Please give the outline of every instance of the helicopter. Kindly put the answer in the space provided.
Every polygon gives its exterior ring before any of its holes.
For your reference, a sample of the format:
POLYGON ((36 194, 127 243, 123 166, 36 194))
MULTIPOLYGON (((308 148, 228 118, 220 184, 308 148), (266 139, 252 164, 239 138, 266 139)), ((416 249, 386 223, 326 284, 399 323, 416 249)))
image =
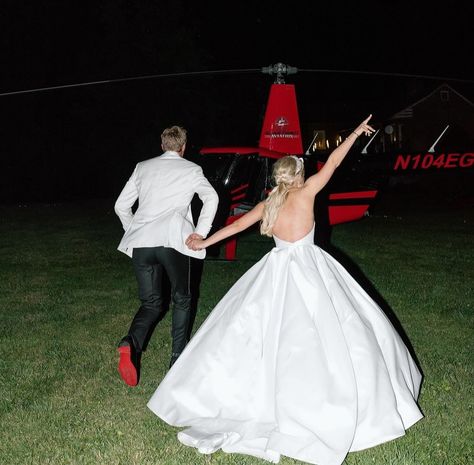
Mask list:
MULTIPOLYGON (((283 156, 290 155, 301 156, 305 164, 305 171, 307 175, 313 174, 323 166, 323 161, 303 149, 295 86, 285 83, 284 76, 296 73, 297 68, 278 63, 261 69, 263 73, 276 76, 275 82, 271 85, 258 147, 236 146, 204 147, 199 151, 200 156, 193 158, 203 169, 206 176, 219 194, 220 201, 212 232, 236 220, 265 198, 272 187, 271 173, 274 162, 283 156)), ((344 173, 335 177, 318 196, 315 209, 315 215, 318 226, 315 239, 319 245, 323 246, 328 243, 329 228, 335 225, 360 219, 366 215, 378 192, 377 183, 367 178, 359 177, 355 183, 354 176, 347 177, 344 173)), ((236 260, 237 238, 232 238, 224 243, 224 260, 236 260)), ((218 256, 219 248, 208 251, 210 256, 218 256)))
MULTIPOLYGON (((427 96, 392 115, 377 116, 376 127, 381 126, 369 139, 361 138, 355 143, 347 157, 323 191, 319 193, 315 203, 315 217, 318 225, 315 240, 320 246, 328 242, 331 228, 336 225, 359 220, 368 215, 383 190, 393 184, 413 186, 413 180, 446 174, 456 185, 461 178, 469 182, 474 162, 472 129, 474 125, 474 104, 449 86, 442 85, 427 96), (433 99, 442 102, 433 127, 427 129, 427 114, 433 113, 433 99), (417 127, 412 116, 418 112, 422 115, 417 127), (426 136, 424 140, 413 142, 420 135, 426 136), (463 130, 468 136, 461 144, 463 130), (463 106, 450 107, 456 101, 463 106), (412 134, 404 132, 410 126, 412 134), (454 136, 454 142, 448 140, 454 136)), ((205 147, 186 156, 202 166, 206 175, 218 192, 221 200, 213 228, 218 229, 244 214, 265 197, 272 186, 271 173, 273 164, 277 159, 289 154, 299 156, 305 161, 305 171, 308 176, 319 170, 334 147, 353 129, 342 123, 334 132, 314 130, 311 142, 304 151, 297 103, 295 85, 286 83, 285 78, 298 72, 340 73, 345 71, 299 69, 280 63, 259 69, 245 70, 227 70, 140 76, 102 81, 80 83, 0 93, 2 98, 82 87, 131 82, 146 79, 175 79, 191 75, 210 75, 243 71, 267 74, 276 78, 271 85, 258 144, 252 147, 205 147)), ((236 239, 225 243, 225 259, 232 260, 236 258, 236 239)), ((454 79, 431 76, 396 75, 402 77, 455 81, 454 79)), ((17 187, 13 177, 5 189, 17 187)), ((382 73, 350 71, 350 73, 378 74, 382 73)), ((12 190, 14 198, 24 191, 12 190)), ((115 175, 109 168, 111 179, 116 179, 115 175)), ((39 177, 31 176, 31 185, 39 177)), ((104 184, 101 177, 100 190, 104 184)), ((464 81, 471 85, 473 81, 464 81)))
MULTIPOLYGON (((451 126, 442 124, 440 135, 435 132, 437 127, 421 142, 414 142, 412 133, 412 145, 402 143, 401 129, 413 113, 415 107, 426 112, 430 99, 439 95, 445 99, 447 93, 452 95, 451 99, 465 100, 468 111, 473 104, 445 83, 418 102, 386 119, 383 130, 379 129, 368 139, 358 141, 351 149, 352 154, 348 156, 324 189, 319 193, 315 203, 315 218, 318 226, 315 235, 315 243, 324 248, 328 246, 331 228, 336 225, 359 220, 368 215, 381 190, 397 184, 410 184, 429 174, 436 176, 441 172, 450 173, 451 181, 457 182, 460 176, 465 176, 474 165, 474 152, 468 149, 470 142, 459 145, 459 137, 454 144, 456 150, 450 150, 454 143, 444 143, 451 126), (417 144, 427 147, 423 150, 407 150, 417 144), (459 173, 457 178, 451 176, 452 171, 459 173)), ((302 157, 305 164, 305 171, 308 176, 320 170, 330 153, 329 136, 320 141, 320 131, 315 131, 311 142, 305 151, 303 147, 295 85, 285 83, 285 76, 297 73, 299 69, 280 63, 262 68, 261 72, 275 77, 275 81, 271 84, 258 145, 254 147, 238 146, 203 147, 194 161, 202 166, 205 173, 218 192, 221 200, 213 227, 213 231, 233 222, 265 198, 272 187, 271 173, 274 162, 283 156, 294 155, 302 157)), ((224 245, 224 260, 236 260, 237 238, 231 238, 224 245)), ((332 147, 337 146, 354 129, 350 127, 339 130, 333 136, 332 147)), ((216 257, 220 252, 218 247, 209 254, 216 257)), ((416 136, 423 132, 415 128, 416 136)), ((450 114, 451 121, 457 119, 450 114)), ((443 118, 447 113, 445 105, 443 118)))

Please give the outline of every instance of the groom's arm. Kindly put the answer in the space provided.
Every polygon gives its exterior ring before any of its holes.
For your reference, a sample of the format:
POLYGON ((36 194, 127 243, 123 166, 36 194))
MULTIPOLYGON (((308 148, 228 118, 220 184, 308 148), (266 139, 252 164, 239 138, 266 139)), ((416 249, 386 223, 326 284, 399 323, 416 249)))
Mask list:
POLYGON ((114 209, 120 220, 123 226, 124 230, 127 230, 133 218, 132 207, 138 197, 138 189, 136 183, 138 164, 134 171, 124 187, 115 204, 114 209))
POLYGON ((197 234, 204 238, 206 237, 210 230, 218 207, 219 199, 215 190, 204 175, 202 169, 199 167, 197 171, 195 190, 203 204, 195 229, 195 234, 197 234))
POLYGON ((263 200, 247 213, 232 223, 219 230, 205 240, 195 240, 195 238, 189 237, 186 241, 186 245, 193 250, 201 250, 202 248, 206 248, 218 242, 244 230, 261 220, 263 214, 265 202, 263 200))

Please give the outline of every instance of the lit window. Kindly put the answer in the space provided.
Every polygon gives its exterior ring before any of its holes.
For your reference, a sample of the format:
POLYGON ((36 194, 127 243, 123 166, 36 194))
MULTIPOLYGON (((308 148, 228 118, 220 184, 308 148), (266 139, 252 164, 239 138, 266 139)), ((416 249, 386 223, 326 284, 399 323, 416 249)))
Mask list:
POLYGON ((315 130, 314 133, 314 138, 312 146, 312 150, 315 151, 320 150, 324 150, 327 148, 326 145, 326 131, 324 130, 315 130))

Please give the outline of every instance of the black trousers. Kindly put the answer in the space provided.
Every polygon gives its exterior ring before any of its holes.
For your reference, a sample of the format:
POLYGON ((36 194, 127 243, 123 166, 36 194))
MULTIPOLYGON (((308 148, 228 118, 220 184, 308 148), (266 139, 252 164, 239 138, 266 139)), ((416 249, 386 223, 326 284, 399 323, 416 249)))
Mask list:
POLYGON ((161 247, 148 247, 144 248, 134 248, 132 260, 138 284, 139 296, 141 304, 131 324, 127 338, 132 340, 138 353, 146 348, 146 344, 157 323, 163 316, 165 310, 163 303, 167 301, 167 288, 164 284, 163 273, 166 273, 171 285, 171 299, 173 306, 171 335, 172 339, 172 357, 177 357, 183 350, 187 343, 191 329, 191 292, 190 288, 191 258, 171 248, 161 247))

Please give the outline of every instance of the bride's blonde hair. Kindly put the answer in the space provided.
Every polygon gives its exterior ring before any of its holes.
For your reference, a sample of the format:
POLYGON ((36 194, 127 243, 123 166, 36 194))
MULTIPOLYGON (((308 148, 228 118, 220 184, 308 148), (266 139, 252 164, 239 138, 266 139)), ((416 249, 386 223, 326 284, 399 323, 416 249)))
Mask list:
POLYGON ((272 176, 275 182, 275 186, 266 199, 260 227, 260 231, 262 235, 271 236, 273 227, 281 207, 288 196, 289 190, 299 181, 304 179, 304 165, 303 160, 295 156, 285 156, 277 161, 274 165, 272 176))

